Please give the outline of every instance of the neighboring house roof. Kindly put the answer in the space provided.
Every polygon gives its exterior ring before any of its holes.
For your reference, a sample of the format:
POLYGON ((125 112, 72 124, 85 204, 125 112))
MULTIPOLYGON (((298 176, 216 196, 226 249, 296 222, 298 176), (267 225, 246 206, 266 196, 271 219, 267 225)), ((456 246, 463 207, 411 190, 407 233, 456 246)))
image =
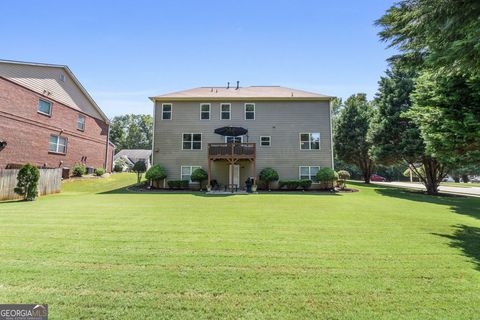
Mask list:
POLYGON ((67 65, 61 65, 4 60, 0 60, 0 76, 25 87, 29 89, 80 111, 109 123, 109 120, 87 91, 71 71, 67 65))
POLYGON ((149 98, 153 101, 194 100, 204 99, 213 100, 243 100, 247 99, 264 100, 331 100, 333 97, 321 94, 309 92, 301 90, 278 86, 251 86, 247 87, 239 87, 238 89, 235 87, 202 87, 151 97, 149 98))
POLYGON ((152 152, 152 150, 134 149, 124 149, 115 154, 114 159, 116 159, 120 157, 127 157, 130 159, 147 159, 151 156, 152 152))

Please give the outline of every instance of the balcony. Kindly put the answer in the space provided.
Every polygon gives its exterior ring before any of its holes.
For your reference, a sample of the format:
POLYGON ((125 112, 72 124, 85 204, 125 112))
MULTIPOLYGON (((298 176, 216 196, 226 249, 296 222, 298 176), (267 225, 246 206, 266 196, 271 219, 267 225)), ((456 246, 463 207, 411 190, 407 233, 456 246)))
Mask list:
POLYGON ((208 143, 208 153, 209 159, 214 160, 224 159, 229 160, 236 159, 234 160, 246 159, 255 160, 256 156, 256 143, 208 143))

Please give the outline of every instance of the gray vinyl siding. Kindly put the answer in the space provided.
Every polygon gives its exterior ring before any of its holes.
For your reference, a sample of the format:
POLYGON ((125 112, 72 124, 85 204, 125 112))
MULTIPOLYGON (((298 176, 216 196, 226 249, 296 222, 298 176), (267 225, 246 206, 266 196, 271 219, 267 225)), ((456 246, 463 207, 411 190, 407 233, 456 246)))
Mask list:
MULTIPOLYGON (((256 167, 257 175, 264 167, 272 167, 278 171, 281 179, 299 179, 299 166, 309 166, 332 167, 332 154, 329 101, 250 101, 238 102, 224 101, 220 102, 208 101, 189 102, 157 101, 155 105, 155 124, 153 156, 153 164, 160 164, 165 167, 168 173, 168 180, 180 179, 180 167, 188 165, 198 165, 207 170, 207 153, 208 143, 224 143, 224 137, 214 133, 214 129, 225 126, 239 126, 248 129, 248 138, 244 137, 244 142, 255 142, 257 146, 257 158, 256 167), (320 150, 300 150, 300 133, 313 133, 320 132, 320 150), (202 133, 202 150, 182 150, 182 133, 202 133), (220 103, 231 103, 231 120, 220 120, 220 103), (211 120, 200 120, 200 106, 202 102, 211 104, 211 120), (171 103, 173 107, 172 120, 161 120, 162 103, 171 103), (245 120, 244 103, 255 103, 255 120, 245 120), (260 136, 271 136, 271 147, 261 147, 260 142, 260 136)), ((216 178, 215 167, 212 171, 212 178, 216 178)), ((247 175, 241 173, 241 179, 247 175)), ((250 170, 247 165, 244 170, 250 170)))
POLYGON ((15 64, 0 62, 0 76, 14 82, 40 94, 44 94, 50 98, 60 102, 70 107, 78 110, 98 119, 103 120, 102 116, 78 87, 72 78, 65 72, 63 68, 55 67, 15 64), (65 82, 60 80, 62 73, 66 78, 65 82))

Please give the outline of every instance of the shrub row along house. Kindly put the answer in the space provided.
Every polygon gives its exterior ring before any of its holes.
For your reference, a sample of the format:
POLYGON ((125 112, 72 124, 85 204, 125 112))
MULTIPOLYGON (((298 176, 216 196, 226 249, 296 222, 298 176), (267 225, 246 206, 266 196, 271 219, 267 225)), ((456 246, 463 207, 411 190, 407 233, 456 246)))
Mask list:
POLYGON ((92 168, 104 168, 109 172, 112 166, 113 146, 109 142, 109 120, 67 66, 57 65, 0 60, 0 168, 27 163, 44 167, 53 167, 72 168, 74 164, 80 163, 92 168))
POLYGON ((157 96, 149 98, 154 102, 154 125, 153 164, 160 164, 168 171, 168 180, 189 180, 193 171, 198 168, 207 170, 210 184, 228 188, 244 188, 248 177, 256 181, 259 170, 269 167, 275 168, 283 179, 309 179, 314 181, 312 188, 316 187, 316 175, 321 167, 333 167, 332 136, 330 96, 277 86, 260 86, 240 87, 237 82, 237 87, 203 87, 157 96))

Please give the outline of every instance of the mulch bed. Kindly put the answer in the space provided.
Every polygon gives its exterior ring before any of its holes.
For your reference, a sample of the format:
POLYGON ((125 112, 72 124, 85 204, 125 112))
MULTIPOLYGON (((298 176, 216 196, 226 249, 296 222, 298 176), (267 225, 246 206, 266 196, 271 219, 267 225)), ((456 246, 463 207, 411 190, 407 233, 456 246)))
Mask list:
MULTIPOLYGON (((184 193, 199 192, 206 192, 206 190, 200 191, 202 190, 180 189, 162 189, 150 188, 143 184, 139 184, 141 185, 136 185, 128 187, 127 190, 134 192, 155 193, 172 193, 176 192, 176 193, 180 192, 184 193)), ((342 193, 346 193, 359 192, 359 190, 351 188, 340 189, 336 188, 335 190, 320 190, 316 189, 302 190, 284 190, 286 189, 269 191, 265 190, 258 190, 259 193, 282 192, 280 193, 316 193, 327 194, 342 193)))

